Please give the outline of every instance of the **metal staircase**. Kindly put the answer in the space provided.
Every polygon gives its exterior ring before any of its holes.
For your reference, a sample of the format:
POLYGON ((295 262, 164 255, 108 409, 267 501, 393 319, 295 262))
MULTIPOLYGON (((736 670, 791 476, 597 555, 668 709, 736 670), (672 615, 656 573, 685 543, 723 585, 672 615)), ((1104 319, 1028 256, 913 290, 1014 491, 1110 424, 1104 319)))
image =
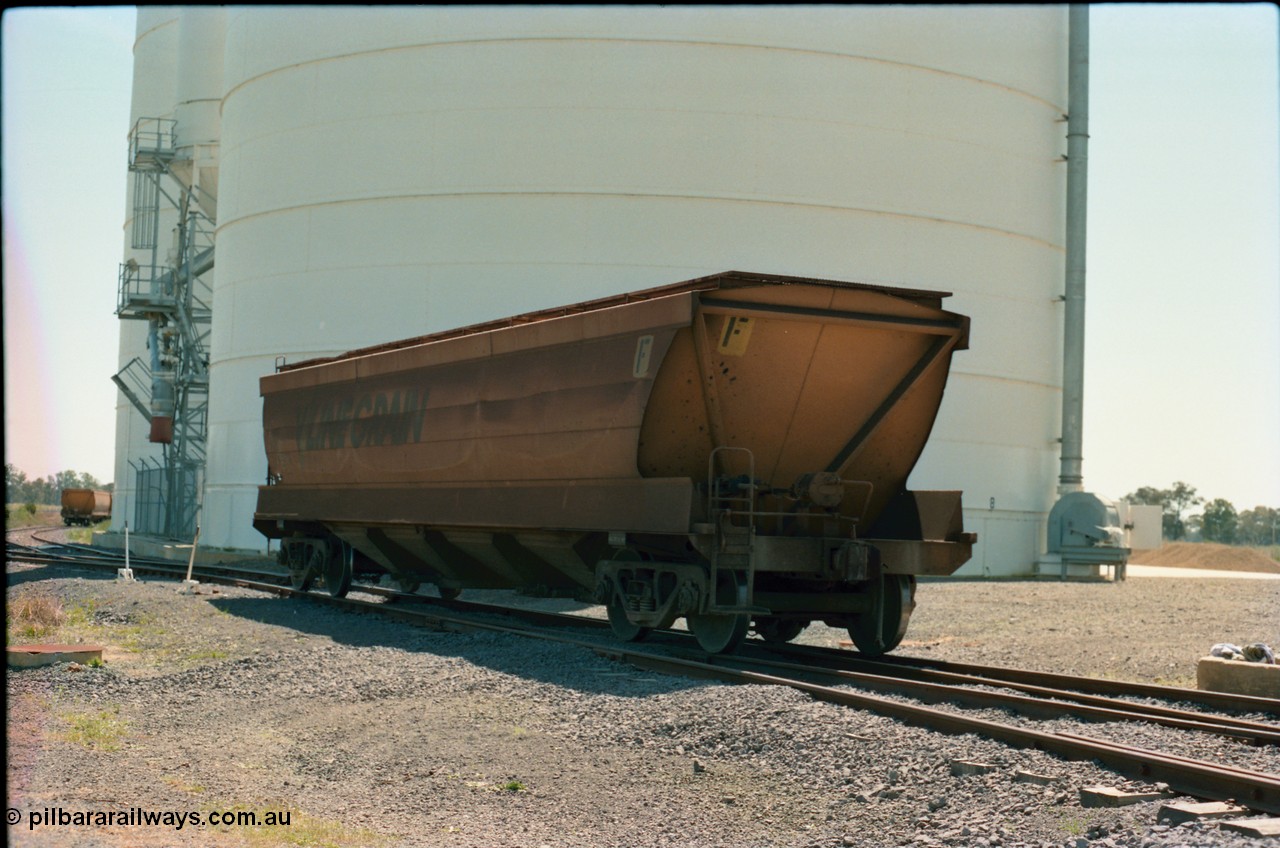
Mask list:
POLYGON ((216 199, 201 187, 189 152, 178 148, 175 120, 143 117, 137 121, 129 135, 128 167, 133 176, 133 212, 131 248, 151 254, 143 262, 133 257, 119 266, 116 315, 122 320, 147 321, 149 364, 137 356, 111 379, 151 426, 151 441, 161 446, 162 461, 144 460, 135 464, 137 491, 149 495, 136 499, 135 525, 139 533, 186 539, 192 536, 205 463, 207 438, 209 345, 212 314, 212 289, 204 276, 213 269, 215 223, 208 212, 216 208, 216 199), (172 207, 178 213, 170 247, 161 255, 161 210, 172 207))
POLYGON ((134 357, 123 369, 111 378, 123 394, 141 414, 145 418, 150 419, 150 412, 149 401, 151 389, 151 373, 139 357, 134 357))

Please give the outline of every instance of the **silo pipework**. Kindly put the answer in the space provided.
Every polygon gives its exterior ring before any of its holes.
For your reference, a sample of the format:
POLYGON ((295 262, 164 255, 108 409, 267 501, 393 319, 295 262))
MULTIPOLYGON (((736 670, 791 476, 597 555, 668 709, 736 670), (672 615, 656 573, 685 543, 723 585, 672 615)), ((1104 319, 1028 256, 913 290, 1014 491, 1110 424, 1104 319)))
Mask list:
POLYGON ((1087 176, 1089 65, 1089 10, 1086 4, 1073 4, 1069 10, 1069 34, 1067 184, 1065 251, 1064 328, 1060 496, 1049 513, 1046 551, 1058 557, 1061 578, 1066 578, 1072 565, 1092 569, 1100 565, 1115 566, 1116 579, 1122 579, 1130 550, 1123 543, 1123 522, 1118 504, 1104 497, 1084 490, 1082 468, 1083 385, 1087 236, 1087 176))
POLYGON ((1069 54, 1067 136, 1067 194, 1065 247, 1064 334, 1060 495, 1083 489, 1082 464, 1082 444, 1087 234, 1087 188, 1089 45, 1089 10, 1086 4, 1073 4, 1069 11, 1069 54))
POLYGON ((176 399, 173 364, 172 360, 165 351, 166 343, 164 336, 165 331, 156 320, 149 323, 148 343, 151 356, 151 415, 149 441, 158 444, 171 444, 173 440, 176 399))

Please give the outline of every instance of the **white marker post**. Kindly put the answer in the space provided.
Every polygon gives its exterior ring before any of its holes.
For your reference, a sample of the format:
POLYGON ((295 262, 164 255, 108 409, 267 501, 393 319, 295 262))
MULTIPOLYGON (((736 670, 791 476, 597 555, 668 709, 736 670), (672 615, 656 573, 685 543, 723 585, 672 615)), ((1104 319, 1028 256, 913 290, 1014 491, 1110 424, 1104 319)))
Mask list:
POLYGON ((127 519, 124 526, 125 544, 125 567, 121 569, 117 569, 117 579, 121 582, 134 582, 134 576, 130 564, 129 539, 129 528, 127 519))
POLYGON ((194 594, 199 582, 192 579, 193 568, 196 551, 200 534, 200 526, 197 525, 194 539, 191 550, 186 578, 183 582, 180 592, 184 594, 194 594))

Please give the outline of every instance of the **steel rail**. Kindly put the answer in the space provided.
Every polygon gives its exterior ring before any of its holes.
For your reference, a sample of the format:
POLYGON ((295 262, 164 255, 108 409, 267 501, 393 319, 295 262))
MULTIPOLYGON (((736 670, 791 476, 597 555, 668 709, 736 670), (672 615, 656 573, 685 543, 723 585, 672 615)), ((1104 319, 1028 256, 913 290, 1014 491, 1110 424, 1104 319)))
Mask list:
POLYGON ((49 530, 63 529, 63 525, 32 525, 22 527, 6 528, 5 532, 6 536, 18 533, 34 533, 38 531, 49 530))
POLYGON ((658 672, 667 667, 680 668, 685 675, 697 669, 711 679, 787 686, 807 693, 820 700, 866 710, 914 725, 951 734, 974 733, 1018 747, 1033 748, 1074 760, 1097 760, 1122 775, 1149 781, 1162 781, 1180 793, 1216 801, 1234 800, 1261 812, 1280 813, 1280 776, 1176 756, 1074 734, 1041 731, 958 714, 751 671, 737 671, 706 663, 628 654, 628 661, 658 672))
POLYGON ((275 590, 290 595, 302 595, 337 607, 350 607, 383 614, 409 622, 453 630, 476 630, 543 639, 580 647, 654 672, 739 683, 786 686, 827 702, 874 712, 912 725, 956 735, 973 733, 1019 747, 1038 749, 1072 760, 1097 760, 1122 775, 1150 781, 1162 781, 1175 790, 1199 798, 1221 801, 1235 800, 1261 812, 1280 813, 1280 776, 1177 756, 1073 734, 1047 732, 954 713, 779 676, 729 668, 711 662, 660 654, 614 644, 606 644, 540 629, 460 617, 456 615, 312 593, 301 593, 275 586, 275 590))
POLYGON ((845 684, 872 691, 909 697, 933 704, 954 703, 964 707, 1009 710, 1017 714, 1039 719, 1076 718, 1097 721, 1135 721, 1238 738, 1255 744, 1280 745, 1280 728, 1256 722, 1165 708, 1099 699, 1103 704, 1066 703, 1057 699, 1070 694, 1042 688, 1042 698, 966 687, 975 682, 964 677, 950 684, 925 682, 844 670, 817 669, 793 663, 736 656, 722 656, 709 660, 714 664, 732 666, 749 670, 753 667, 773 669, 795 675, 824 677, 834 680, 836 685, 845 684))
POLYGON ((792 657, 801 657, 835 664, 840 667, 891 668, 894 674, 903 676, 918 674, 921 679, 947 679, 933 676, 950 674, 978 678, 986 685, 1043 687, 1078 692, 1085 695, 1150 698, 1165 701, 1178 701, 1237 712, 1254 712, 1280 715, 1280 700, 1276 699, 1152 684, 1084 677, 1014 668, 994 667, 899 655, 870 658, 842 649, 817 646, 764 643, 754 648, 792 657))
MULTIPOLYGON (((840 669, 892 677, 905 677, 930 682, 965 684, 1005 688, 1033 695, 1106 708, 1117 708, 1115 697, 1147 698, 1168 702, 1180 702, 1239 713, 1260 713, 1280 716, 1280 699, 1125 681, 1109 680, 1007 667, 994 667, 899 655, 872 658, 843 649, 753 640, 744 643, 738 651, 779 656, 789 660, 804 658, 840 669)), ((607 628, 605 621, 567 614, 533 611, 502 607, 510 614, 547 623, 607 628)), ((1200 715, 1192 711, 1125 703, 1123 707, 1152 714, 1194 720, 1200 715)), ((387 588, 362 586, 358 590, 396 599, 411 599, 429 603, 438 600, 427 596, 406 595, 387 588)), ((204 567, 244 574, 273 575, 269 572, 223 564, 204 567)), ((485 611, 495 606, 455 600, 453 606, 485 611)), ((52 545, 84 550, 87 546, 42 539, 52 545)), ((149 562, 162 565, 171 561, 156 558, 134 557, 134 562, 149 562)), ((1241 721, 1238 727, 1268 727, 1257 722, 1241 721)), ((1233 724, 1228 717, 1214 716, 1218 724, 1233 724)), ((666 631, 686 639, 683 631, 666 631)), ((38 529, 61 529, 55 526, 38 529)))
MULTIPOLYGON (((813 658, 835 673, 847 675, 847 682, 856 685, 861 680, 868 687, 937 703, 945 700, 965 702, 978 707, 1006 707, 1038 717, 1075 715, 1103 720, 1139 720, 1245 738, 1261 744, 1275 744, 1280 728, 1264 723, 1149 704, 1139 704, 1065 689, 1015 682, 1042 674, 1023 670, 968 666, 974 673, 935 670, 927 665, 940 664, 955 668, 959 665, 900 657, 871 659, 847 651, 800 645, 782 645, 750 640, 741 647, 736 658, 768 656, 801 656, 813 658), (1071 701, 1085 706, 1077 711, 1058 704, 1038 706, 1036 700, 1020 700, 1010 695, 988 694, 963 695, 963 690, 930 688, 928 682, 952 686, 986 686, 1007 689, 1054 702, 1071 701), (901 685, 903 678, 920 682, 918 686, 901 685), (940 697, 943 692, 955 693, 949 698, 940 697)), ((450 601, 449 608, 484 613, 498 612, 551 627, 575 626, 602 629, 609 627, 605 621, 577 615, 536 611, 464 601, 450 601)), ((202 565, 200 569, 254 579, 288 579, 283 573, 226 564, 202 565)), ((405 594, 385 587, 358 585, 355 590, 402 602, 439 603, 437 598, 405 594)), ((101 553, 85 546, 47 540, 51 546, 86 552, 95 565, 115 563, 119 554, 101 553)), ((1195 701, 1199 695, 1223 695, 1170 687, 1157 687, 1166 700, 1195 701)), ((177 574, 171 560, 139 557, 133 562, 146 572, 145 565, 156 565, 155 573, 177 574)), ((1241 697, 1260 711, 1280 712, 1280 702, 1270 699, 1241 697)), ((1086 688, 1097 680, 1048 673, 1043 675, 1069 684, 1074 688, 1086 688)), ((1123 694, 1142 694, 1148 687, 1144 684, 1121 685, 1123 694)), ((73 556, 56 555, 50 562, 90 564, 73 556)), ((668 636, 687 641, 689 635, 681 631, 667 631, 668 636)), ((26 548, 34 559, 40 557, 40 549, 26 548)), ((1239 709, 1240 699, 1231 698, 1227 703, 1239 709)), ((1111 686, 1116 681, 1100 681, 1111 686)), ((789 663, 798 672, 798 664, 789 663)))
MULTIPOLYGON (((1143 697, 1169 702, 1181 702, 1237 712, 1280 713, 1280 701, 1275 699, 1138 683, 1130 683, 1019 669, 1009 669, 894 656, 871 659, 843 649, 748 640, 740 646, 735 656, 810 657, 838 670, 851 671, 867 668, 885 670, 879 676, 917 679, 922 681, 1005 688, 1041 697, 1072 701, 1091 706, 1116 709, 1191 721, 1204 719, 1204 714, 1189 710, 1115 700, 1118 696, 1143 697), (1112 692, 1115 698, 1090 694, 1090 688, 1112 692), (1043 685, 1046 680, 1059 685, 1043 685)), ((448 603, 453 608, 489 612, 500 610, 507 614, 553 626, 585 626, 608 629, 607 621, 577 615, 527 610, 456 600, 448 603)), ((1221 725, 1272 732, 1280 728, 1260 722, 1215 715, 1211 719, 1221 725)), ((655 631, 655 635, 685 639, 691 638, 683 631, 655 631)), ((437 599, 421 596, 407 596, 417 600, 433 603, 437 599)), ((389 595, 397 595, 391 590, 378 590, 389 595)))
MULTIPOLYGON (((605 644, 529 626, 480 620, 451 608, 444 612, 294 590, 290 587, 253 580, 201 574, 215 582, 309 600, 341 608, 372 612, 407 622, 454 631, 486 631, 548 640, 579 647, 643 668, 664 673, 735 683, 788 686, 825 702, 866 710, 927 729, 953 734, 977 734, 1018 747, 1033 748, 1074 760, 1096 760, 1122 775, 1152 781, 1162 781, 1176 791, 1200 798, 1222 801, 1234 800, 1261 812, 1280 813, 1280 776, 1177 756, 1075 734, 1048 732, 989 720, 761 672, 731 668, 706 661, 660 654, 614 644, 605 644)), ((148 564, 145 570, 158 572, 163 569, 148 564)), ((579 624, 590 620, 569 616, 579 624)), ((174 567, 166 573, 178 573, 183 570, 174 567)))
MULTIPOLYGON (((1014 683, 990 677, 943 672, 862 659, 843 651, 820 655, 824 664, 836 668, 822 668, 752 656, 760 653, 770 657, 781 646, 749 641, 733 656, 720 661, 742 664, 749 661, 760 667, 777 669, 800 675, 825 674, 843 684, 913 698, 929 703, 955 703, 964 707, 1004 709, 1034 718, 1073 717, 1097 721, 1138 721, 1232 737, 1256 744, 1280 744, 1280 728, 1264 723, 1149 704, 1140 704, 1045 687, 1014 683), (979 689, 960 688, 977 685, 1021 691, 1026 697, 979 689), (847 666, 894 670, 890 675, 851 670, 847 666)), ((450 601, 447 608, 481 614, 504 614, 549 627, 608 628, 606 621, 561 613, 550 613, 463 601, 450 601)), ((248 579, 285 580, 284 574, 221 564, 201 566, 202 570, 248 579)), ((388 588, 360 585, 355 590, 384 597, 387 601, 438 603, 437 599, 401 593, 388 588)), ((140 571, 171 575, 182 573, 170 561, 150 559, 138 564, 140 571)), ((94 556, 90 562, 69 555, 53 555, 55 563, 104 565, 115 560, 94 556)), ((689 638, 687 633, 672 631, 665 635, 685 641, 689 638)), ((812 653, 810 646, 788 646, 797 649, 790 653, 812 653)), ((75 550, 84 550, 83 546, 51 543, 75 550)), ((1182 693, 1196 690, 1173 690, 1182 693)))
MULTIPOLYGON (((81 566, 97 566, 111 568, 124 565, 123 554, 88 552, 66 553, 49 552, 38 548, 6 542, 6 560, 43 564, 81 566)), ((185 567, 180 567, 171 560, 161 558, 133 556, 129 559, 132 570, 148 573, 185 576, 185 567)), ((201 566, 196 573, 223 572, 231 574, 250 575, 254 577, 288 579, 288 575, 282 572, 268 571, 225 564, 207 565, 201 566)), ((69 543, 51 542, 48 547, 71 549, 81 551, 86 547, 69 543)))
MULTIPOLYGON (((1060 681, 1060 687, 1018 682, 1024 679, 1035 679, 1040 673, 1026 670, 971 666, 972 672, 947 671, 863 658, 859 655, 843 655, 832 659, 824 657, 817 660, 832 671, 868 674, 896 679, 907 679, 944 684, 999 687, 1037 697, 1071 701, 1082 705, 1110 709, 1123 709, 1176 719, 1199 720, 1205 715, 1196 711, 1117 700, 1121 696, 1158 698, 1158 700, 1191 702, 1210 707, 1218 705, 1236 712, 1280 713, 1280 700, 1254 696, 1238 696, 1234 694, 1160 686, 1161 695, 1150 694, 1148 684, 1134 683, 1130 689, 1123 683, 1114 696, 1099 696, 1077 690, 1088 687, 1095 679, 1044 673, 1044 677, 1060 681), (1004 679, 997 675, 1007 670, 1013 679, 1004 679), (859 672, 854 669, 872 669, 859 672)), ((1280 728, 1253 721, 1215 715, 1215 722, 1246 728, 1280 728)), ((781 652, 778 644, 751 647, 773 655, 804 655, 802 650, 812 646, 796 646, 801 651, 781 652)))
MULTIPOLYGON (((1280 715, 1280 700, 1168 686, 1099 679, 1013 668, 992 667, 910 657, 888 656, 873 659, 847 650, 816 646, 746 640, 735 655, 814 659, 836 669, 932 682, 997 687, 1099 707, 1121 709, 1190 720, 1203 719, 1203 714, 1188 710, 1114 700, 1124 696, 1185 703, 1242 713, 1254 712, 1280 715)), ((452 607, 489 611, 500 609, 508 614, 546 623, 550 626, 586 626, 608 628, 607 621, 577 615, 526 610, 456 600, 449 602, 452 607)), ((1215 715, 1212 720, 1220 724, 1271 731, 1278 728, 1260 722, 1215 715)), ((687 632, 654 631, 664 636, 689 639, 687 632)), ((423 601, 434 602, 433 598, 409 596, 423 601)))

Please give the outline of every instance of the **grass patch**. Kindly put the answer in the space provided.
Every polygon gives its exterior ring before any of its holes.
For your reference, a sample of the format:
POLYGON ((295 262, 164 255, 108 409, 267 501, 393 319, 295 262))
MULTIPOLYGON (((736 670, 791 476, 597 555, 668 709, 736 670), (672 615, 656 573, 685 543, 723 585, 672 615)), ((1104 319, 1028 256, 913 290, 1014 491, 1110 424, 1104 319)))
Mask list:
POLYGON ((111 643, 131 653, 139 653, 144 649, 154 647, 165 633, 157 623, 155 616, 148 614, 130 615, 127 619, 120 616, 113 617, 109 611, 99 611, 97 600, 90 598, 75 604, 68 609, 64 630, 70 634, 67 641, 75 641, 70 636, 87 641, 111 643))
POLYGON ((171 775, 165 775, 162 779, 165 783, 181 791, 195 795, 202 794, 207 790, 203 785, 195 784, 187 784, 178 777, 171 775))
POLYGON ((219 661, 229 658, 230 654, 227 651, 215 648, 209 648, 194 651, 184 654, 183 659, 189 662, 197 664, 206 661, 219 661))
POLYGON ((66 610, 67 614, 65 624, 70 628, 77 628, 90 627, 94 625, 94 614, 97 609, 97 601, 93 598, 74 604, 66 610))
POLYGON ((1061 821, 1062 829, 1069 835, 1078 837, 1083 835, 1087 829, 1084 821, 1070 814, 1063 814, 1061 821))
POLYGON ((36 505, 34 510, 29 509, 29 504, 18 504, 6 503, 6 530, 17 529, 28 527, 45 526, 62 523, 60 509, 60 505, 36 505))
POLYGON ((51 596, 40 594, 34 594, 27 597, 6 602, 6 643, 10 644, 33 641, 50 637, 57 632, 67 619, 67 615, 60 600, 51 596))
POLYGON ((110 524, 110 520, 105 520, 94 525, 87 527, 82 527, 66 530, 66 537, 69 542, 86 545, 91 543, 93 532, 104 532, 109 529, 110 524))
MULTIPOLYGON (((6 644, 29 642, 99 643, 115 645, 132 654, 155 648, 162 642, 165 632, 154 616, 142 614, 122 616, 99 610, 98 602, 91 598, 65 606, 58 598, 37 591, 6 602, 6 644)), ((224 652, 211 652, 209 659, 225 658, 224 652)))
POLYGON ((128 733, 129 727, 128 723, 120 717, 118 707, 86 711, 60 711, 58 717, 66 726, 65 730, 58 734, 60 738, 93 750, 108 751, 118 751, 128 733))
POLYGON ((527 786, 521 781, 517 779, 511 779, 501 783, 494 784, 482 779, 472 780, 463 781, 464 785, 469 788, 483 790, 493 792, 521 792, 527 790, 527 786))
POLYGON ((1193 675, 1185 675, 1165 676, 1157 675, 1153 681, 1154 685, 1166 686, 1170 687, 1196 689, 1197 684, 1197 678, 1193 675))
POLYGON ((298 846, 302 848, 353 848, 357 846, 374 846, 388 843, 387 837, 367 829, 347 827, 340 822, 313 817, 295 808, 284 806, 261 805, 256 807, 238 804, 205 807, 205 818, 214 811, 225 818, 227 813, 235 813, 240 823, 221 827, 242 837, 251 848, 270 848, 276 846, 298 846))

